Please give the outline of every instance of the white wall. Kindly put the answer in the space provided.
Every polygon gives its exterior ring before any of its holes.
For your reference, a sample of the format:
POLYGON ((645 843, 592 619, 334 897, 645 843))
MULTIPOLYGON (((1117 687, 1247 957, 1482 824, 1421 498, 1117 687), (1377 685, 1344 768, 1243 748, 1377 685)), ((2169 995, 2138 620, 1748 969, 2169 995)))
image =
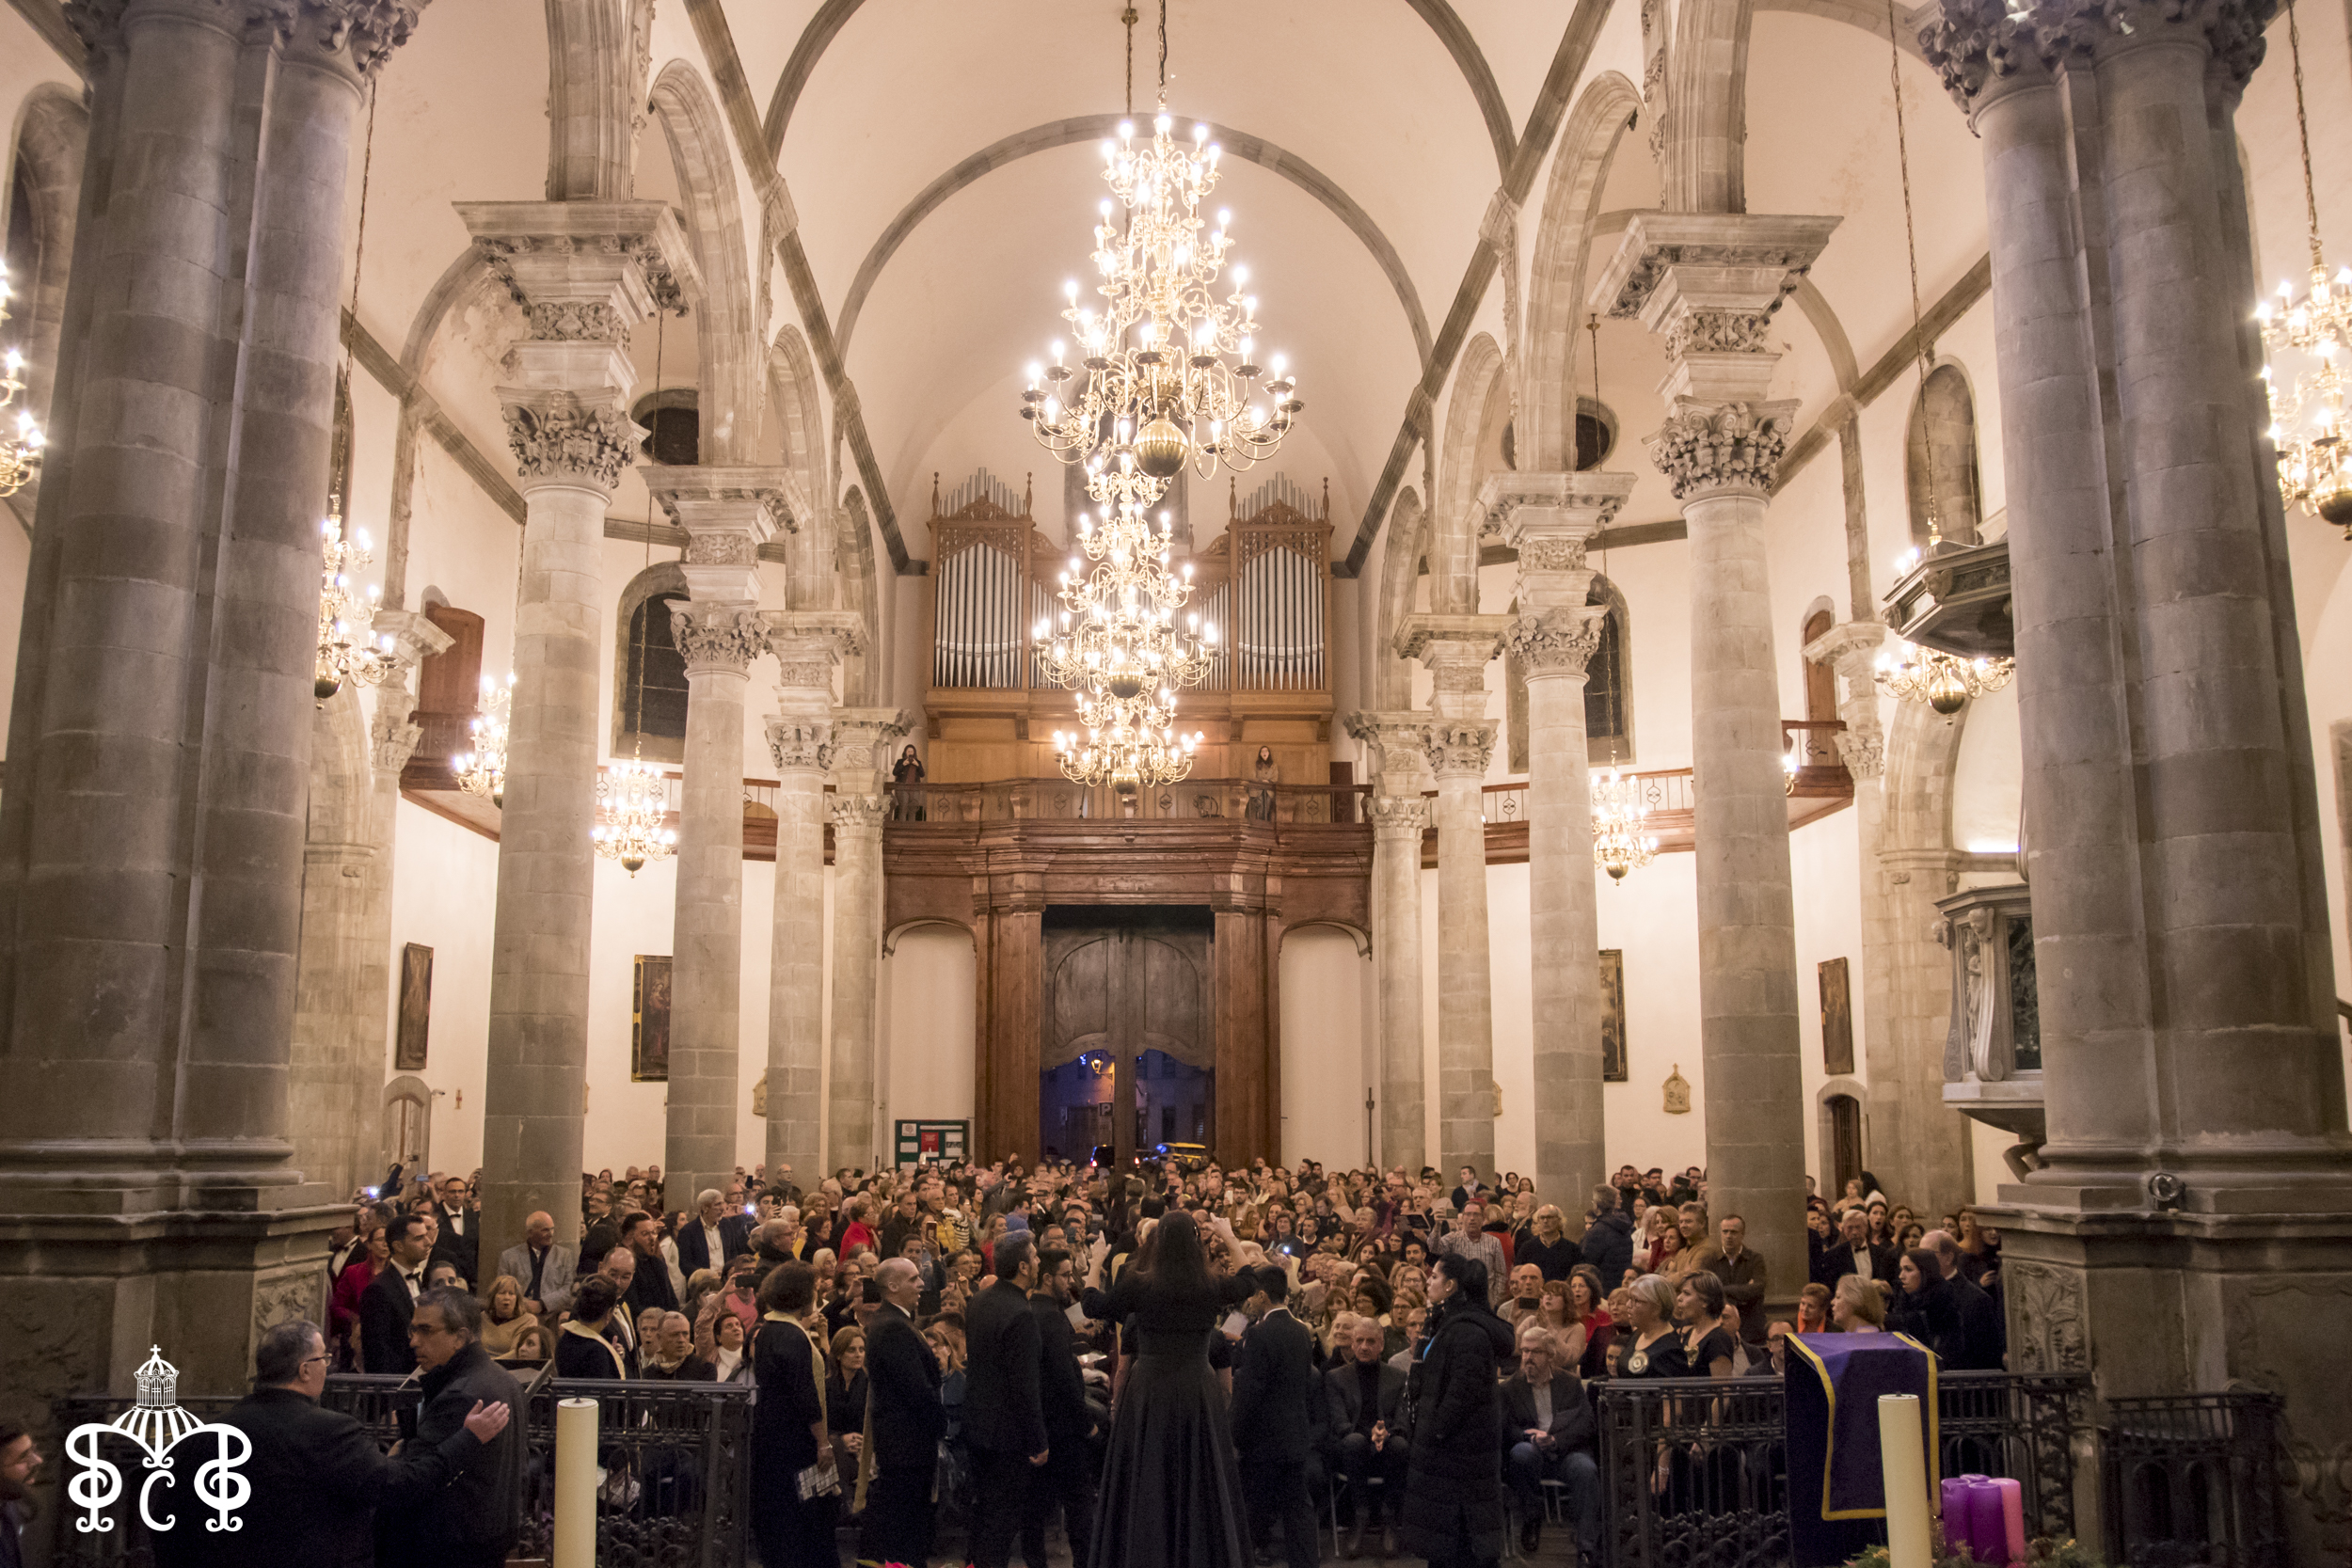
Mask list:
MULTIPOLYGON (((439 1170, 472 1171, 482 1161, 482 1099, 486 1074, 492 921, 496 895, 498 845, 468 830, 404 800, 397 808, 389 962, 393 984, 386 1001, 385 1081, 397 1076, 392 1065, 397 1045, 398 986, 404 947, 413 942, 435 949, 426 1068, 417 1075, 435 1090, 431 1125, 430 1163, 439 1170)), ((370 1107, 371 1126, 380 1126, 380 1110, 370 1107)))
POLYGON ((1281 1159, 1286 1164, 1315 1158, 1330 1168, 1359 1165, 1367 1160, 1365 1099, 1374 1091, 1368 1049, 1373 1005, 1368 993, 1371 965, 1348 932, 1332 927, 1313 927, 1286 932, 1281 942, 1278 981, 1280 1049, 1281 1159))
POLYGON ((881 1136, 889 1138, 897 1119, 973 1120, 977 1112, 977 963, 972 935, 959 928, 934 925, 914 927, 898 934, 892 953, 881 962, 879 1031, 883 1046, 879 1095, 882 1104, 881 1136))

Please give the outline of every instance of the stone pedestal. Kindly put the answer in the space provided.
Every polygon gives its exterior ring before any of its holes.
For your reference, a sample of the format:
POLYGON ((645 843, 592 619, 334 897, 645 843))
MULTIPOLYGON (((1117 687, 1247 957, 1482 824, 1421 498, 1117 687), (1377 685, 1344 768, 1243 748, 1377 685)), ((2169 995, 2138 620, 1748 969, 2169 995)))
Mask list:
MULTIPOLYGON (((242 1392, 259 1333, 278 1321, 324 1313, 324 1236, 340 1212, 303 1203, 290 1155, 289 1069, 300 950, 322 516, 326 514, 345 175, 366 74, 410 34, 417 3, 352 8, 304 0, 202 5, 121 0, 66 11, 87 46, 91 108, 82 253, 69 286, 51 483, 42 488, 23 619, 0 848, 0 1416, 25 1423, 54 1459, 51 1400, 92 1388, 124 1392, 151 1345, 162 1345, 192 1395, 242 1392)), ((29 1537, 29 1560, 45 1561, 65 1507, 52 1491, 29 1537)))
POLYGON ((1769 400, 1777 356, 1766 341, 1772 316, 1828 241, 1836 218, 1740 214, 1644 214, 1633 222, 1591 296, 1613 317, 1637 317, 1666 343, 1670 370, 1660 389, 1671 411, 1665 426, 1646 442, 1653 462, 1670 478, 1689 529, 1692 638, 1692 721, 1702 1053, 1706 1073, 1709 1220, 1740 1214, 1768 1269, 1767 1309, 1779 1315, 1807 1277, 1804 1225, 1804 1089, 1773 612, 1769 591, 1763 520, 1796 405, 1769 400))
POLYGON ((750 663, 766 651, 766 626, 758 612, 757 547, 789 521, 781 504, 784 469, 656 467, 645 471, 649 492, 667 515, 689 534, 682 568, 691 602, 673 616, 689 684, 674 926, 672 1020, 664 1164, 667 1187, 682 1207, 707 1187, 724 1188, 737 1162, 742 925, 743 712, 750 663))
POLYGON ((1424 761, 1436 781, 1439 873, 1438 1138, 1441 1168, 1450 1172, 1470 1164, 1486 1180, 1494 1174, 1498 1090, 1493 1073, 1491 981, 1488 940, 1483 788, 1499 727, 1486 718, 1485 667, 1496 655, 1509 617, 1428 614, 1409 616, 1397 632, 1398 656, 1422 660, 1433 675, 1432 712, 1424 741, 1424 761))
POLYGON ((1586 602, 1594 574, 1585 566, 1585 541, 1614 515, 1636 483, 1633 474, 1582 473, 1495 474, 1481 490, 1479 506, 1518 555, 1517 599, 1520 614, 1504 639, 1527 673, 1529 773, 1526 805, 1529 837, 1533 1079, 1537 1192, 1567 1215, 1582 1215, 1591 1191, 1605 1181, 1600 991, 1584 689, 1587 662, 1599 644, 1608 610, 1586 602))
POLYGON ((687 246, 671 209, 658 203, 458 203, 485 262, 523 305, 532 334, 510 350, 501 404, 526 508, 493 942, 487 1074, 484 1098, 483 1250, 486 1256, 520 1240, 525 1216, 542 1209, 554 1216, 560 1241, 577 1238, 582 1146, 596 776, 602 714, 598 677, 605 661, 601 559, 609 498, 644 435, 627 416, 635 373, 625 351, 628 329, 659 309, 675 309, 687 246))
POLYGON ((1378 1005, 1380 1141, 1375 1160, 1384 1168, 1403 1167, 1414 1180, 1427 1160, 1426 1099, 1423 1040, 1421 894, 1422 842, 1432 816, 1421 790, 1421 768, 1427 723, 1423 714, 1362 712, 1348 717, 1347 731, 1366 746, 1376 789, 1369 804, 1375 837, 1372 911, 1378 1005))
POLYGON ((827 1088, 826 1168, 874 1168, 882 1141, 877 1124, 878 982, 882 914, 882 827, 887 806, 880 783, 887 768, 891 744, 909 730, 905 716, 897 709, 843 708, 834 715, 832 763, 834 793, 827 803, 834 845, 830 1073, 827 1088))
POLYGON ((771 1180, 789 1179, 809 1190, 821 1181, 824 1057, 823 998, 825 969, 824 784, 834 762, 834 674, 842 660, 864 649, 863 618, 847 610, 769 612, 769 641, 779 666, 778 712, 769 720, 767 735, 779 779, 768 1049, 765 1162, 771 1180))

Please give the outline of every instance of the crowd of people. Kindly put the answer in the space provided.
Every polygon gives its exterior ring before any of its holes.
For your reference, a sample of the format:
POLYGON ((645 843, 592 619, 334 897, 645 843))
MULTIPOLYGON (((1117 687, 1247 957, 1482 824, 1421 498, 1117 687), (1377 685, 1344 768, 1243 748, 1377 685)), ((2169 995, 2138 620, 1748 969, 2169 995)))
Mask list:
POLYGON ((520 1433, 501 1434, 527 1376, 747 1384, 755 1388, 752 1526, 765 1568, 837 1567, 845 1528, 862 1562, 924 1564, 942 1528, 961 1529, 977 1568, 1004 1568, 1017 1539, 1029 1568, 1044 1568, 1047 1526, 1057 1519, 1081 1566, 1314 1564, 1321 1510, 1345 1521, 1341 1555, 1493 1562, 1513 1513, 1524 1551, 1538 1547, 1552 1489, 1583 1561, 1599 1560, 1599 1450, 1591 1386, 1603 1380, 1778 1375, 1789 1333, 1907 1331, 1954 1369, 2001 1366, 1998 1239, 1961 1208, 1931 1229, 1865 1174, 1835 1200, 1808 1196, 1809 1273, 1789 1321, 1766 1323, 1772 1284, 1739 1214, 1709 1215, 1703 1172, 1622 1169, 1589 1196, 1576 1226, 1517 1173, 1349 1170, 1168 1161, 1119 1170, 1056 1161, 836 1172, 804 1190, 787 1170, 744 1170, 671 1211, 659 1166, 583 1177, 580 1243, 562 1243, 548 1212, 485 1266, 469 1178, 435 1175, 368 1199, 334 1241, 330 1322, 273 1330, 257 1368, 254 1431, 333 1445, 343 1463, 309 1479, 356 1508, 398 1510, 408 1528, 341 1531, 378 1562, 496 1560, 513 1542, 520 1433), (357 1425, 335 1417, 331 1435, 291 1419, 334 1368, 421 1377, 426 1411, 395 1460, 362 1462, 357 1425))

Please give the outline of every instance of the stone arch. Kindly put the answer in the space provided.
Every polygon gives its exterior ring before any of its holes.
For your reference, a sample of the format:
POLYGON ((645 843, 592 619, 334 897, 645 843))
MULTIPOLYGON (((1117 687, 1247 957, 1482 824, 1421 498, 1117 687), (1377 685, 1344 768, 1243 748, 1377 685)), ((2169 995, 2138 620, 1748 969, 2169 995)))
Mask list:
POLYGON ((1856 1122, 1854 1130, 1854 1174, 1866 1166, 1869 1133, 1868 1085, 1857 1077, 1839 1075, 1828 1078, 1816 1093, 1819 1192, 1833 1203, 1840 1194, 1842 1180, 1837 1155, 1839 1101, 1851 1103, 1856 1122))
POLYGON ((412 1162, 410 1174, 429 1169, 433 1091, 421 1078, 405 1074, 385 1084, 382 1093, 382 1163, 387 1170, 393 1163, 412 1162), (411 1131, 410 1147, 403 1148, 399 1135, 405 1124, 411 1131), (404 1106, 412 1119, 403 1123, 404 1106))
POLYGON ((701 283, 697 332, 703 462, 713 467, 753 462, 758 438, 761 360, 747 245, 723 117, 704 78, 681 59, 666 64, 651 85, 650 104, 669 144, 701 283))
MULTIPOLYGON (((25 356, 24 407, 48 428, 63 340, 62 328, 88 129, 88 114, 77 96, 60 85, 46 82, 28 93, 20 110, 8 163, 0 169, 0 188, 8 198, 0 214, 13 213, 20 173, 32 228, 33 265, 28 274, 10 273, 17 298, 11 327, 25 356)), ((26 519, 33 515, 38 476, 15 503, 26 519)))
POLYGON ((1671 212, 1744 213, 1745 80, 1752 17, 1752 0, 1690 0, 1678 9, 1669 57, 1664 152, 1664 207, 1671 212))
MULTIPOLYGON (((630 648, 633 626, 639 608, 656 596, 691 597, 678 562, 657 562, 635 576, 621 591, 613 618, 614 657, 612 724, 612 755, 629 755, 642 736, 628 725, 630 648)), ((642 736, 646 761, 682 762, 683 740, 648 734, 642 736)))
POLYGON ((1441 613, 1476 613, 1479 520, 1475 515, 1479 457, 1490 414, 1499 400, 1508 405, 1502 352, 1491 335, 1481 332, 1466 346, 1448 404, 1442 442, 1438 457, 1438 495, 1432 499, 1431 611, 1441 613))
POLYGON ((1373 958, 1373 940, 1370 932, 1361 927, 1334 918, 1318 918, 1282 927, 1279 940, 1284 944, 1293 934, 1311 930, 1329 930, 1345 934, 1355 943, 1359 958, 1368 960, 1373 958))
POLYGON ((1431 535, 1429 517, 1419 494, 1409 485, 1403 488, 1391 511, 1372 653, 1376 673, 1373 686, 1374 705, 1382 711, 1403 711, 1411 703, 1411 669, 1409 661, 1396 656, 1394 639, 1402 620, 1411 611, 1417 583, 1425 569, 1431 535))
POLYGON ((1946 542, 1966 545, 1979 542, 1982 517, 1976 420, 1972 388, 1963 367, 1947 357, 1936 363, 1915 390, 1906 426, 1905 478, 1913 544, 1925 547, 1930 537, 1931 516, 1946 542))
POLYGON ((632 198, 637 136, 644 120, 645 73, 649 65, 653 0, 548 0, 545 8, 548 31, 549 76, 547 111, 550 130, 546 196, 548 200, 627 200, 632 198))
POLYGON ((818 499, 834 492, 828 476, 822 383, 805 339, 798 328, 787 324, 778 331, 768 354, 769 397, 778 418, 784 466, 790 474, 787 503, 799 526, 785 541, 789 553, 787 589, 790 605, 797 609, 828 608, 831 587, 826 576, 832 570, 833 517, 818 499))
POLYGON ((872 525, 865 496, 853 485, 843 496, 833 561, 841 606, 857 611, 864 621, 866 651, 844 660, 844 705, 864 706, 878 705, 883 691, 886 666, 872 525))
POLYGON ((1637 87, 1618 71, 1601 71, 1579 97, 1559 139, 1532 257, 1525 355, 1527 377, 1517 445, 1521 466, 1533 472, 1572 471, 1580 339, 1586 311, 1586 267, 1602 195, 1618 144, 1642 103, 1637 87))

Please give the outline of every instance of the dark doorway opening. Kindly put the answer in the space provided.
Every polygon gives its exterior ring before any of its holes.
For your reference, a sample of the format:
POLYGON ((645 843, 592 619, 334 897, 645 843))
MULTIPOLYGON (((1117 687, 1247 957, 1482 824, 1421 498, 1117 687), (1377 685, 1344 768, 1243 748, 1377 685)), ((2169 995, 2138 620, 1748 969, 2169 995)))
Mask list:
POLYGON ((1188 905, 1124 908, 1053 907, 1043 912, 1045 988, 1041 1018, 1039 1123, 1041 1145, 1047 1152, 1083 1161, 1093 1148, 1108 1147, 1121 1165, 1163 1142, 1214 1145, 1216 1130, 1215 1039, 1209 953, 1215 925, 1212 911, 1188 905))

